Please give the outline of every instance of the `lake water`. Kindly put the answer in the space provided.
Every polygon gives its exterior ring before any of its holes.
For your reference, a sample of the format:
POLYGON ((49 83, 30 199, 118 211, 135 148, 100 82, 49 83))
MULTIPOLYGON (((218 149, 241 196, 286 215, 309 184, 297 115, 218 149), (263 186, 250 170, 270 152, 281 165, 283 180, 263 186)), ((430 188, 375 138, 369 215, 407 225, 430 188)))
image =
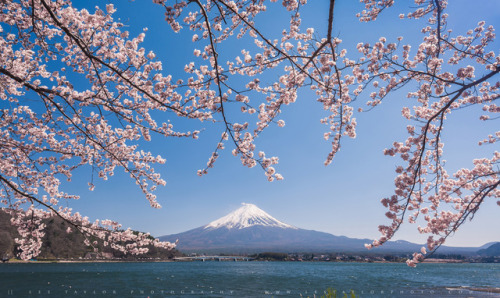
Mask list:
POLYGON ((334 288, 339 292, 354 290, 358 297, 500 297, 500 264, 419 264, 415 269, 402 264, 357 263, 287 262, 171 262, 169 263, 56 263, 0 264, 0 297, 181 297, 320 297, 327 288, 334 288))

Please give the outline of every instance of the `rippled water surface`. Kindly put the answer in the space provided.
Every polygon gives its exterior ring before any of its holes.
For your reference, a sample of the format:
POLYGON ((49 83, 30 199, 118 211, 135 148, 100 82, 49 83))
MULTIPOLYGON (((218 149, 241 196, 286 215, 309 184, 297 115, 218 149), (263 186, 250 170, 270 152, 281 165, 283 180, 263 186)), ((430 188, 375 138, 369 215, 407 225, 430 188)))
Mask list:
POLYGON ((348 292, 352 290, 360 297, 500 297, 500 264, 419 264, 417 268, 410 268, 403 264, 357 263, 284 262, 175 262, 171 263, 58 263, 0 264, 0 297, 177 297, 181 296, 206 297, 320 297, 327 288, 334 288, 340 292, 348 292))

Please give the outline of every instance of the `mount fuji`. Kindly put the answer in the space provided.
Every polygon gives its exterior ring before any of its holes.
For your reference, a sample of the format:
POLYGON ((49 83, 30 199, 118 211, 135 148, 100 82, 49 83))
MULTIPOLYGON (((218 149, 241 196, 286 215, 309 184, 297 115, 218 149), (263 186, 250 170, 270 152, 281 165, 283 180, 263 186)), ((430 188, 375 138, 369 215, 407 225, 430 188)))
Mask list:
MULTIPOLYGON (((368 250, 363 245, 373 241, 369 239, 359 239, 333 235, 328 233, 303 229, 287 224, 276 219, 255 205, 243 203, 240 208, 204 226, 181 233, 172 235, 160 236, 158 240, 173 242, 178 241, 177 249, 183 252, 210 253, 238 253, 281 252, 290 253, 294 252, 327 253, 340 252, 344 253, 379 254, 406 254, 418 251, 423 245, 402 240, 386 242, 383 246, 368 250)), ((485 247, 451 247, 443 246, 439 247, 439 253, 450 254, 461 254, 468 255, 473 254, 479 249, 485 247)))
POLYGON ((254 226, 275 227, 285 229, 298 229, 290 225, 284 223, 276 219, 255 205, 252 204, 242 203, 242 207, 223 217, 210 223, 203 228, 205 229, 212 230, 221 228, 232 229, 236 229, 240 230, 245 228, 249 228, 254 226))
MULTIPOLYGON (((204 226, 181 233, 158 237, 163 241, 178 241, 177 249, 184 252, 229 253, 254 253, 267 251, 284 252, 358 252, 369 253, 363 245, 372 241, 368 239, 356 239, 343 236, 337 236, 327 233, 310 230, 301 229, 279 221, 255 205, 243 203, 240 208, 223 217, 211 222, 204 226)), ((418 251, 421 245, 403 241, 385 243, 383 252, 408 252, 418 251)), ((373 251, 382 252, 378 247, 373 251)))

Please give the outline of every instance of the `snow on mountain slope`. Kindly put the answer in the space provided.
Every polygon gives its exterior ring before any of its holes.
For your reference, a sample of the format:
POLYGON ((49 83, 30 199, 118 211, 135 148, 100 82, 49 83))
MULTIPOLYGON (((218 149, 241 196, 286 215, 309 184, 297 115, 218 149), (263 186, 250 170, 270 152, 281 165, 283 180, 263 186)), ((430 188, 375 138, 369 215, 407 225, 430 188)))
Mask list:
MULTIPOLYGON (((244 204, 239 209, 204 226, 176 234, 160 236, 158 240, 174 242, 178 240, 177 249, 184 252, 209 253, 227 253, 232 254, 266 252, 329 252, 368 253, 364 245, 373 240, 365 239, 349 238, 345 236, 337 236, 327 233, 302 229, 283 223, 273 217, 253 204, 244 204)), ((369 253, 401 253, 407 254, 421 249, 422 245, 401 240, 387 242, 382 246, 369 251, 369 253)), ((441 246, 440 253, 457 253, 467 255, 475 252, 480 248, 458 248, 441 246)))
POLYGON ((296 227, 286 224, 274 218, 270 215, 255 205, 251 204, 243 203, 241 207, 233 212, 208 224, 209 225, 204 226, 204 229, 216 229, 224 227, 228 229, 242 229, 254 226, 277 227, 282 228, 297 229, 296 227))

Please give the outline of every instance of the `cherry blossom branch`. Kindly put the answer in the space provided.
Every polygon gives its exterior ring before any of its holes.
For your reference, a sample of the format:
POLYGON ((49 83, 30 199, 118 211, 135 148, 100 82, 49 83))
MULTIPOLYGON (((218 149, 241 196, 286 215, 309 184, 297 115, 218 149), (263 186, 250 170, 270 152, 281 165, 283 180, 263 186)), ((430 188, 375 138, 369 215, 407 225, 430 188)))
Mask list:
POLYGON ((51 17, 55 24, 65 32, 65 34, 73 40, 84 54, 92 61, 96 61, 111 70, 131 86, 138 90, 142 93, 146 95, 150 100, 154 101, 164 107, 170 109, 183 116, 188 116, 185 112, 180 110, 176 108, 165 104, 161 101, 145 90, 135 84, 128 78, 124 76, 122 71, 120 71, 91 53, 85 47, 76 36, 71 33, 68 28, 67 28, 60 22, 51 9, 45 1, 46 0, 40 0, 43 5, 51 17))

